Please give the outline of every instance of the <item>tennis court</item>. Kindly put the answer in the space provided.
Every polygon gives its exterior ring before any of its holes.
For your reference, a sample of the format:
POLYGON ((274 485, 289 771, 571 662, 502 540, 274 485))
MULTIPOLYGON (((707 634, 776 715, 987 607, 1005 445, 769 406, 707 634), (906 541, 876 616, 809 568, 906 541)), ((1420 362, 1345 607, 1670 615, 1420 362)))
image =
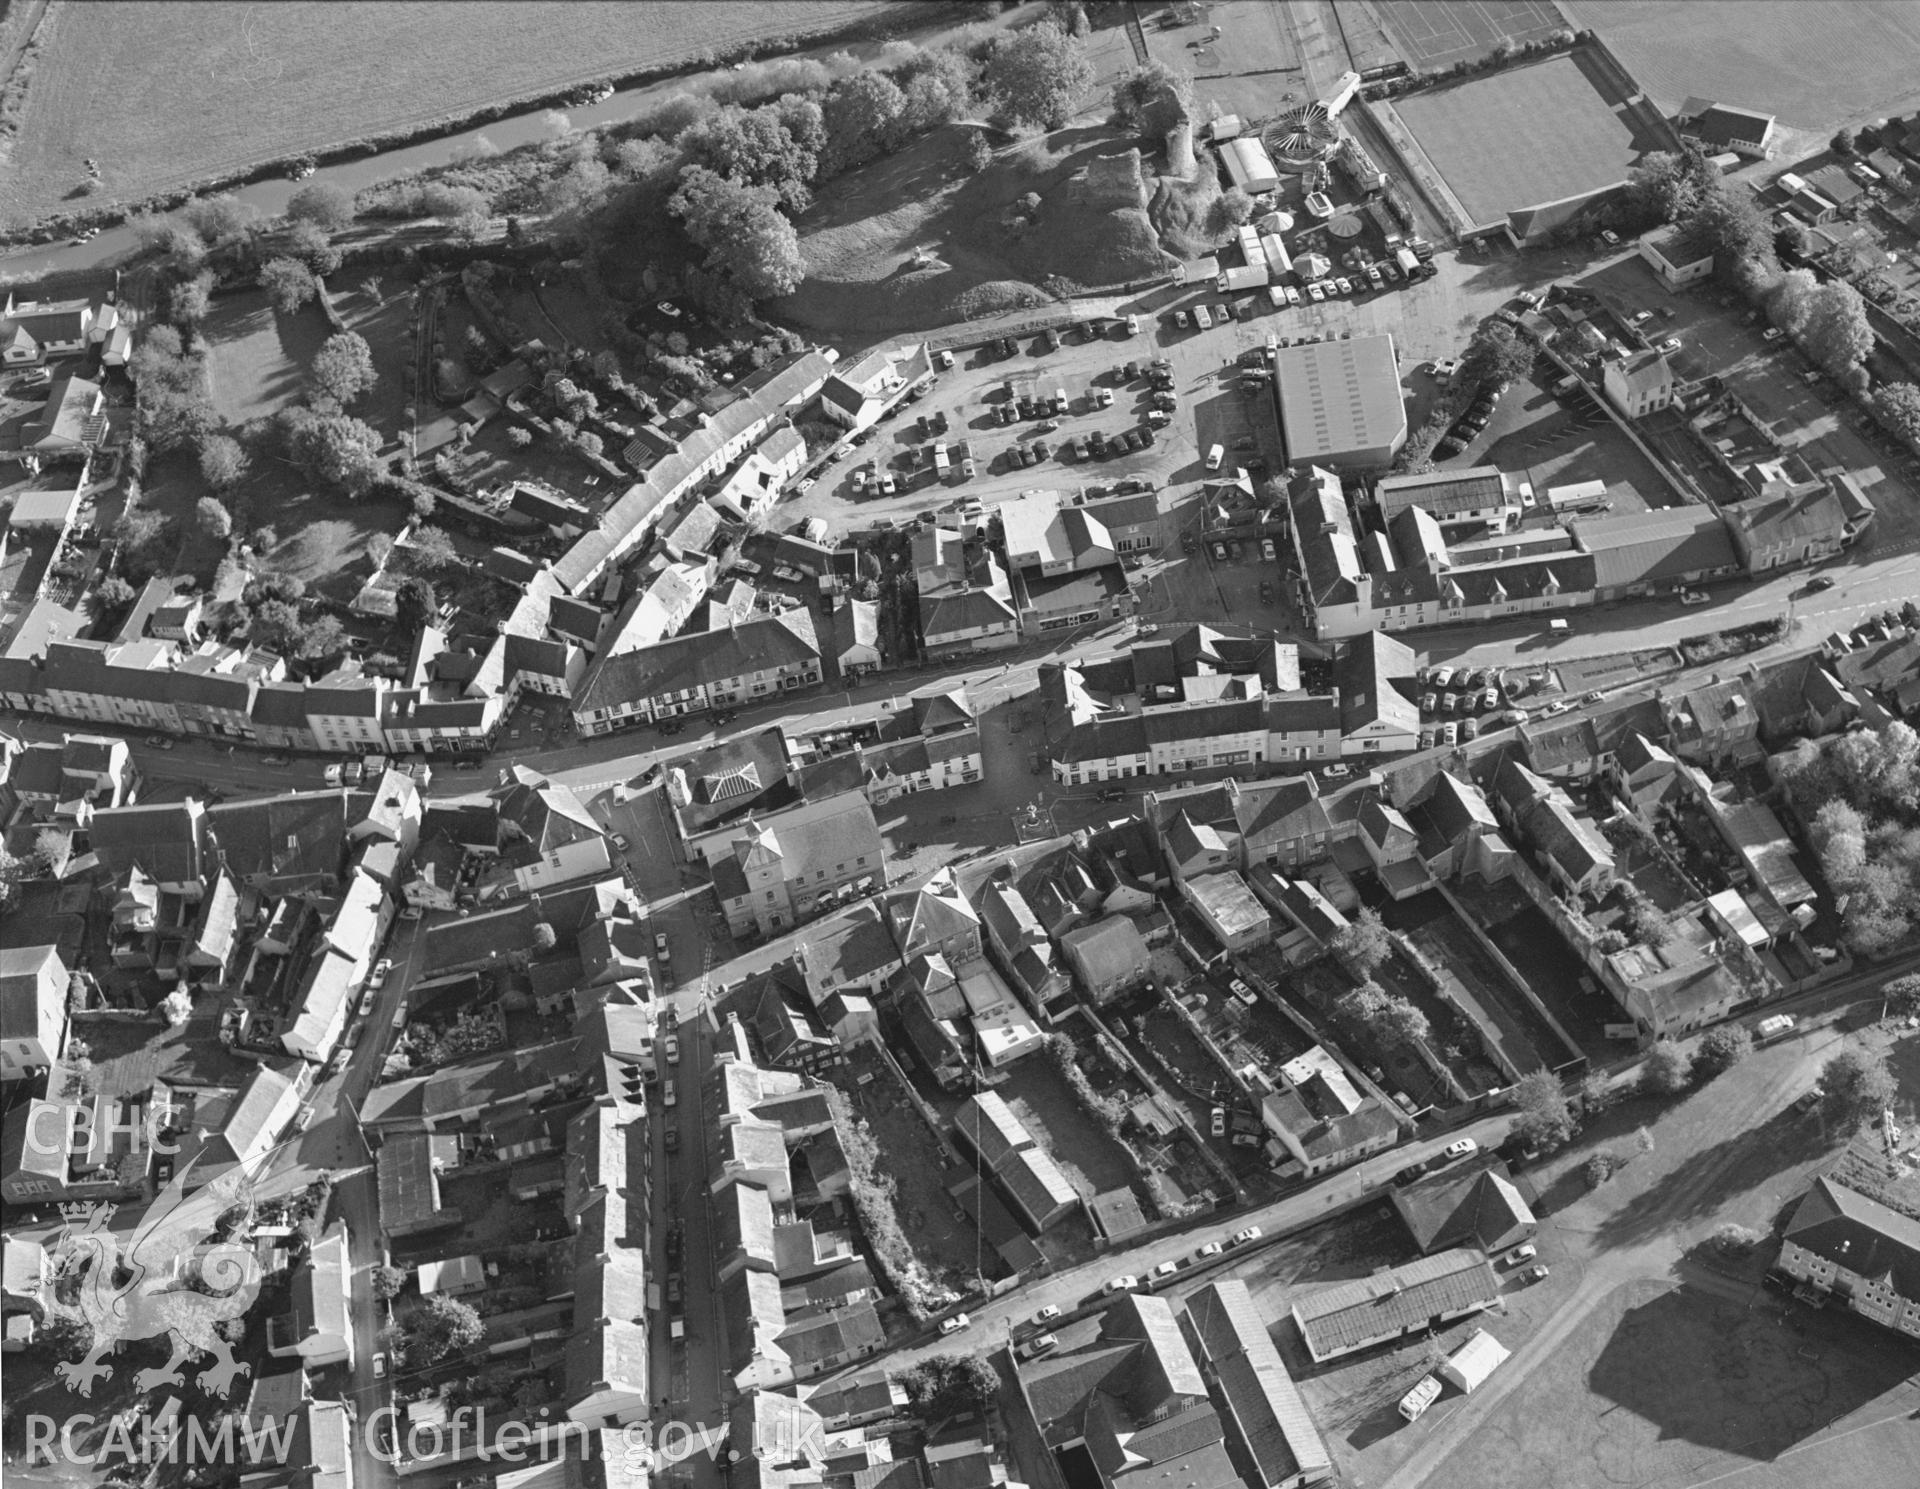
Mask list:
POLYGON ((1552 0, 1376 0, 1376 8, 1410 66, 1421 72, 1441 71, 1460 61, 1473 60, 1489 54, 1504 40, 1519 42, 1542 39, 1570 27, 1552 0))

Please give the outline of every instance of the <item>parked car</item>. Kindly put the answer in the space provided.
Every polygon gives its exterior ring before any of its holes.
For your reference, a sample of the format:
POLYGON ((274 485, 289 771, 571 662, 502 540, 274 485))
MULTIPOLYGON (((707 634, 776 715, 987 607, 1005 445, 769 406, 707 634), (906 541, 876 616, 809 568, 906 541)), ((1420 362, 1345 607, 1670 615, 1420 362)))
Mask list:
POLYGON ((1211 1241, 1200 1246, 1194 1254, 1196 1261, 1205 1259, 1220 1255, 1224 1250, 1223 1242, 1211 1241))
POLYGON ((1414 1164, 1403 1168, 1392 1177, 1391 1183, 1397 1187, 1404 1187, 1417 1181, 1425 1175, 1425 1164, 1414 1164))
POLYGON ((1670 337, 1658 344, 1656 349, 1665 354, 1671 355, 1681 350, 1682 343, 1678 337, 1670 337))
POLYGON ((1031 1359, 1046 1353, 1059 1345, 1057 1336, 1051 1333, 1047 1333, 1033 1339, 1020 1348, 1024 1358, 1031 1359))
POLYGON ((1832 589, 1835 583, 1834 579, 1826 575, 1816 575, 1808 580, 1804 587, 1804 592, 1811 593, 1823 592, 1832 589))
POLYGON ((663 963, 669 963, 671 959, 671 951, 666 933, 656 931, 654 935, 654 948, 656 958, 663 963))
POLYGON ((939 1333, 943 1336, 951 1335, 969 1327, 971 1322, 968 1314, 962 1312, 950 1316, 942 1320, 939 1325, 939 1333))
POLYGON ((663 1044, 667 1062, 671 1065, 677 1065, 680 1060, 680 1048, 678 1039, 676 1035, 667 1035, 664 1039, 663 1044))
POLYGON ((1173 1277, 1179 1270, 1179 1264, 1175 1261, 1170 1260, 1155 1265, 1148 1274, 1149 1281, 1156 1282, 1173 1277))
POLYGON ((1140 1286, 1139 1278, 1133 1274, 1122 1274, 1109 1280, 1103 1287, 1103 1294, 1116 1295, 1136 1290, 1140 1286))
POLYGON ((1478 1151, 1479 1146, 1476 1140, 1472 1138, 1463 1138, 1449 1145, 1444 1151, 1444 1157, 1449 1160, 1457 1160, 1471 1156, 1478 1151))
POLYGON ((1533 1260, 1537 1255, 1537 1247, 1531 1243, 1526 1243, 1515 1248, 1502 1259, 1508 1267, 1517 1266, 1523 1262, 1533 1260))
POLYGON ((1256 1225, 1246 1227, 1235 1233, 1230 1239, 1230 1244, 1237 1246, 1248 1244, 1260 1238, 1263 1233, 1262 1228, 1256 1225))
POLYGON ((1216 1106, 1211 1109, 1210 1116, 1210 1135, 1215 1138, 1220 1138, 1226 1135, 1227 1115, 1224 1108, 1216 1106))
POLYGON ((1522 1275, 1522 1281, 1527 1284, 1533 1284, 1547 1279, 1551 1273, 1548 1266, 1544 1264, 1538 1264, 1522 1275))
POLYGON ((1250 985, 1243 979, 1239 977, 1234 977, 1229 980, 1229 990, 1234 997, 1246 1006, 1252 1006, 1257 1002, 1256 995, 1250 985))
POLYGON ((143 737, 143 743, 148 747, 165 751, 173 749, 175 742, 169 737, 155 733, 143 737))
POLYGON ((1038 1310, 1029 1320, 1029 1324, 1035 1327, 1042 1327, 1062 1316, 1062 1309, 1056 1305, 1048 1305, 1038 1310))
POLYGON ((392 970, 392 962, 390 958, 382 958, 376 963, 368 980, 368 986, 376 991, 383 988, 392 970))

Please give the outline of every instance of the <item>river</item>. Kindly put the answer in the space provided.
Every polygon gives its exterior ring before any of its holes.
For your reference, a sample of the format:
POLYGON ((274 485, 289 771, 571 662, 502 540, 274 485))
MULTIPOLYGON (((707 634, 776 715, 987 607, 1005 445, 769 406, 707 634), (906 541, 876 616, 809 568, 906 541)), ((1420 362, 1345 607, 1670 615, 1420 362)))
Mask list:
MULTIPOLYGON (((567 133, 635 119, 665 98, 692 88, 700 76, 689 74, 619 90, 598 105, 562 110, 531 108, 451 135, 321 167, 308 181, 328 181, 353 194, 386 180, 473 156, 498 153, 567 133)), ((107 228, 83 245, 59 241, 0 254, 0 281, 22 285, 52 273, 111 269, 125 264, 139 250, 138 236, 127 226, 107 228)), ((234 190, 231 194, 269 218, 282 214, 291 196, 306 183, 275 176, 234 190)), ((859 63, 876 58, 888 43, 874 41, 807 48, 788 55, 823 59, 843 52, 859 63)), ((939 38, 932 29, 909 33, 909 39, 926 44, 939 38)))

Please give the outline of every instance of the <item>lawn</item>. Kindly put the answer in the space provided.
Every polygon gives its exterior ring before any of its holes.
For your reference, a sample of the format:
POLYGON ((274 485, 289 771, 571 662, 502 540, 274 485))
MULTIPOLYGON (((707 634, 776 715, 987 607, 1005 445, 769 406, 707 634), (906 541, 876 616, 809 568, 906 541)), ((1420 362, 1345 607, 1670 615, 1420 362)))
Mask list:
POLYGON ((215 410, 226 425, 241 426, 272 415, 305 394, 308 366, 331 332, 322 311, 312 304, 292 316, 276 313, 263 291, 252 289, 217 297, 202 329, 208 350, 208 386, 215 410))
POLYGON ((1668 107, 1696 95, 1777 114, 1784 124, 1825 134, 1844 121, 1905 112, 1920 93, 1920 11, 1907 0, 1694 0, 1681 6, 1669 0, 1609 0, 1604 6, 1586 7, 1581 23, 1594 26, 1649 94, 1668 107))
POLYGON ((1624 119, 1589 58, 1577 53, 1555 57, 1405 97, 1394 104, 1399 115, 1476 225, 1499 222, 1511 211, 1578 196, 1623 181, 1635 157, 1664 143, 1656 137, 1637 134, 1624 119))
POLYGON ((47 20, 10 169, 0 177, 0 224, 18 226, 71 205, 87 158, 97 159, 104 173, 101 200, 131 201, 255 163, 466 115, 479 108, 641 68, 660 67, 762 38, 829 30, 882 8, 888 0, 666 0, 568 5, 563 26, 550 6, 519 0, 391 6, 366 0, 176 5, 140 0, 111 6, 58 4, 47 20))
POLYGON ((1417 71, 1433 72, 1489 55, 1501 40, 1523 41, 1543 39, 1569 26, 1551 0, 1379 0, 1375 7, 1406 61, 1417 71))
POLYGON ((1817 1313, 1770 1298, 1751 1308, 1701 1289, 1645 1279, 1615 1292, 1566 1342, 1528 1372, 1522 1384, 1423 1483, 1431 1489, 1510 1489, 1696 1485, 1737 1474, 1741 1483, 1775 1489, 1820 1483, 1889 1484, 1912 1481, 1911 1400, 1893 1399, 1913 1362, 1896 1340, 1876 1340, 1870 1324, 1835 1313, 1817 1313))
POLYGON ((827 186, 798 224, 808 277, 795 294, 775 303, 782 318, 842 332, 885 333, 948 323, 1039 302, 1050 279, 1089 288, 1151 277, 1172 267, 1148 216, 1155 162, 1136 160, 1129 143, 1100 128, 1068 128, 1023 145, 1004 147, 989 170, 970 176, 961 165, 962 128, 951 127, 827 186), (1014 205, 1031 192, 1041 203, 1029 218, 1014 205), (1010 215, 1025 218, 1025 225, 1010 225, 1010 215))
MULTIPOLYGON (((367 547, 374 534, 396 535, 410 515, 393 501, 374 499, 356 500, 311 482, 282 460, 256 452, 252 472, 226 500, 242 534, 264 524, 274 528, 278 541, 264 556, 261 567, 298 576, 311 588, 337 601, 350 600, 370 570, 367 547)), ((142 506, 179 520, 185 537, 174 571, 210 581, 223 549, 198 529, 194 508, 206 491, 192 456, 178 452, 151 462, 142 506)))

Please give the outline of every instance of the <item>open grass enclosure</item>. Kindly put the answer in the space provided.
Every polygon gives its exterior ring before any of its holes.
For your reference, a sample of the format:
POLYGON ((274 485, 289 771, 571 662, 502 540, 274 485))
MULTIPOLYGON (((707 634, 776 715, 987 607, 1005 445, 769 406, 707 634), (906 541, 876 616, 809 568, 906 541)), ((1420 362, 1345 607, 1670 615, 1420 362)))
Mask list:
POLYGON ((1632 114, 1619 109, 1590 60, 1582 55, 1560 56, 1411 95, 1395 103, 1400 116, 1475 223, 1496 222, 1511 210, 1564 200, 1623 181, 1637 156, 1665 142, 1636 130, 1632 114))
POLYGON ((33 70, 6 169, 0 171, 0 224, 13 226, 88 203, 130 201, 253 164, 464 116, 486 105, 541 96, 574 83, 675 65, 758 41, 835 30, 885 5, 889 0, 654 0, 644 3, 574 3, 562 9, 525 0, 451 0, 429 5, 393 5, 364 0, 285 0, 271 5, 208 0, 188 5, 141 0, 105 5, 56 0, 37 34, 33 70), (101 165, 101 188, 89 197, 80 192, 89 156, 101 165))
POLYGON ((1690 0, 1608 0, 1605 5, 1581 7, 1582 23, 1594 26, 1652 97, 1669 107, 1692 95, 1777 114, 1786 126, 1825 132, 1848 120, 1909 111, 1920 96, 1920 8, 1904 0, 1690 0))
POLYGON ((961 163, 964 126, 953 126, 828 186, 798 223, 808 279, 778 310, 800 324, 854 332, 885 333, 942 324, 1040 301, 1051 280, 1092 289, 1164 274, 1174 261, 1163 251, 1147 210, 1153 168, 1104 129, 1066 129, 1020 146, 1003 146, 991 170, 971 176, 961 163))

